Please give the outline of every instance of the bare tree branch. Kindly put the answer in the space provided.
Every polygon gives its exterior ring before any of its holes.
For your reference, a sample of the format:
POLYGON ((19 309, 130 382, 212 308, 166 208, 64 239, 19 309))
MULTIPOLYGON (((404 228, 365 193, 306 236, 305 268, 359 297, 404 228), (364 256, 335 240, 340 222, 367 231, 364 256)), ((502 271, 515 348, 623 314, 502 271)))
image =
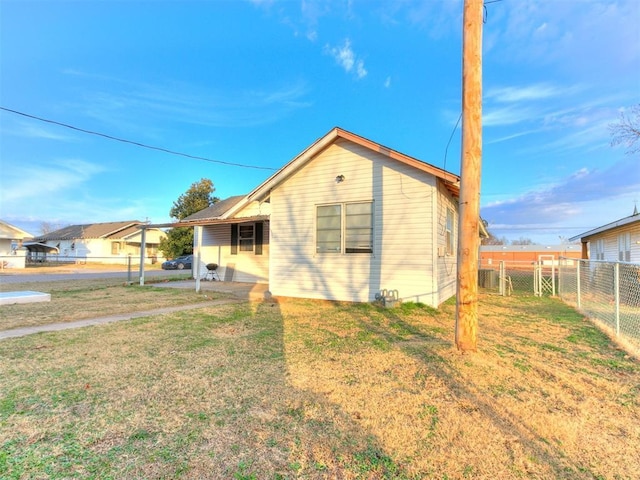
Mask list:
POLYGON ((627 154, 632 154, 640 152, 640 103, 631 107, 626 114, 621 111, 619 123, 610 124, 609 128, 611 136, 611 146, 626 145, 627 149, 627 154))

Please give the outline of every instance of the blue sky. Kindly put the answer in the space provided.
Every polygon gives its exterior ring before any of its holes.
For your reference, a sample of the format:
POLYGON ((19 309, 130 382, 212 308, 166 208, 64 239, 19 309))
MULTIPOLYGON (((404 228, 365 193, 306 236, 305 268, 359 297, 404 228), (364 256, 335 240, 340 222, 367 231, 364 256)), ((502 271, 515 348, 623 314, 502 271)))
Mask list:
MULTIPOLYGON (((211 178, 219 198, 247 193, 335 125, 457 174, 460 169, 460 128, 451 136, 461 111, 462 0, 146 1, 62 1, 0 0, 0 106, 116 137, 214 160, 258 167, 244 168, 172 155, 94 136, 0 110, 0 218, 38 235, 43 222, 60 225, 139 219, 165 223, 173 201, 200 178, 211 178)), ((640 3, 636 0, 602 1, 544 1, 504 0, 487 4, 483 52, 483 157, 481 212, 493 234, 513 240, 523 237, 551 244, 631 214, 640 197, 640 161, 620 147, 610 147, 609 125, 618 121, 621 112, 640 102, 640 3)))

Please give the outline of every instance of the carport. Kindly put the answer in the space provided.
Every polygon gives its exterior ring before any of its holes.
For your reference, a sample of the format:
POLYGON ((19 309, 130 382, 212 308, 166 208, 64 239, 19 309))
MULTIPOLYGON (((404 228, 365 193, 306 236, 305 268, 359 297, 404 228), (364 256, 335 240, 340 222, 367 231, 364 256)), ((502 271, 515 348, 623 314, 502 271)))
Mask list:
POLYGON ((23 247, 27 248, 28 252, 28 257, 26 257, 32 261, 46 261, 46 255, 52 253, 59 254, 59 248, 42 243, 36 242, 24 242, 23 247))

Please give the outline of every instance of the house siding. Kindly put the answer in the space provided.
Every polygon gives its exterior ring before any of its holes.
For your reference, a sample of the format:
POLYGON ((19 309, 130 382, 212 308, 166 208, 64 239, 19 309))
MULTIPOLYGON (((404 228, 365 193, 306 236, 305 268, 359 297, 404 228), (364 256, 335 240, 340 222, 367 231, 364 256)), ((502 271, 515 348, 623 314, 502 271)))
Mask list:
MULTIPOLYGON (((618 238, 621 234, 630 233, 630 263, 640 263, 640 222, 636 222, 621 226, 589 237, 590 250, 598 239, 604 239, 604 260, 612 262, 619 261, 618 238)), ((589 257, 593 258, 592 252, 589 257)))
POLYGON ((217 272, 220 279, 239 282, 260 283, 267 283, 269 279, 269 222, 264 222, 262 255, 256 255, 254 251, 250 252, 238 250, 237 254, 231 254, 231 225, 227 224, 208 226, 203 227, 203 238, 201 252, 201 260, 203 264, 215 263, 219 265, 217 272))
POLYGON ((434 239, 433 232, 435 199, 439 195, 435 177, 343 139, 339 139, 272 191, 270 224, 272 243, 270 253, 271 266, 269 274, 270 289, 274 295, 362 302, 372 301, 381 289, 398 290, 399 298, 437 305, 439 296, 434 268, 434 239), (373 254, 315 254, 316 219, 316 205, 373 201, 374 221, 373 254), (337 175, 344 175, 344 182, 336 183, 337 175))
POLYGON ((457 202, 447 191, 440 182, 438 186, 436 227, 433 233, 436 239, 438 250, 445 255, 439 254, 436 250, 437 278, 438 291, 437 294, 437 304, 440 304, 456 294, 457 262, 458 228, 458 206, 457 202), (451 254, 446 253, 446 228, 447 212, 449 209, 453 211, 453 228, 452 232, 454 241, 454 248, 451 254))

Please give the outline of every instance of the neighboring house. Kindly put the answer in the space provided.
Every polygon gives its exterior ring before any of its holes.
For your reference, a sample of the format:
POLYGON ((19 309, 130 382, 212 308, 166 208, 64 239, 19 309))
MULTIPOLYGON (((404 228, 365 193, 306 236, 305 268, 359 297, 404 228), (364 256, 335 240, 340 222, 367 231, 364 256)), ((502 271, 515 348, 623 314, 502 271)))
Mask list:
MULTIPOLYGON (((122 264, 129 254, 137 264, 140 256, 141 240, 141 227, 148 225, 139 221, 123 221, 69 226, 38 237, 33 241, 38 244, 56 248, 59 253, 54 255, 34 249, 34 260, 42 260, 43 254, 48 259, 57 259, 63 261, 88 261, 100 263, 122 264)), ((146 233, 145 244, 145 263, 155 263, 158 259, 158 248, 161 238, 165 236, 162 230, 155 228, 145 228, 146 233)))
POLYGON ((26 250, 22 246, 23 240, 34 237, 31 234, 15 226, 0 220, 0 268, 25 268, 25 262, 26 250))
POLYGON ((455 294, 456 284, 459 177, 453 174, 339 128, 335 128, 314 143, 246 196, 231 197, 183 220, 179 226, 192 225, 196 227, 195 250, 203 263, 216 263, 221 280, 268 283, 271 294, 278 296, 363 302, 372 301, 383 290, 397 290, 399 298, 436 306, 455 294))
POLYGON ((545 264, 555 263, 557 266, 560 257, 571 259, 581 259, 581 248, 579 244, 556 245, 482 245, 480 248, 480 268, 492 266, 497 267, 500 261, 504 261, 512 263, 530 264, 536 262, 541 261, 545 264))
POLYGON ((569 241, 580 240, 582 244, 582 258, 594 260, 631 262, 632 263, 640 263, 640 215, 635 207, 632 215, 573 237, 569 241))

